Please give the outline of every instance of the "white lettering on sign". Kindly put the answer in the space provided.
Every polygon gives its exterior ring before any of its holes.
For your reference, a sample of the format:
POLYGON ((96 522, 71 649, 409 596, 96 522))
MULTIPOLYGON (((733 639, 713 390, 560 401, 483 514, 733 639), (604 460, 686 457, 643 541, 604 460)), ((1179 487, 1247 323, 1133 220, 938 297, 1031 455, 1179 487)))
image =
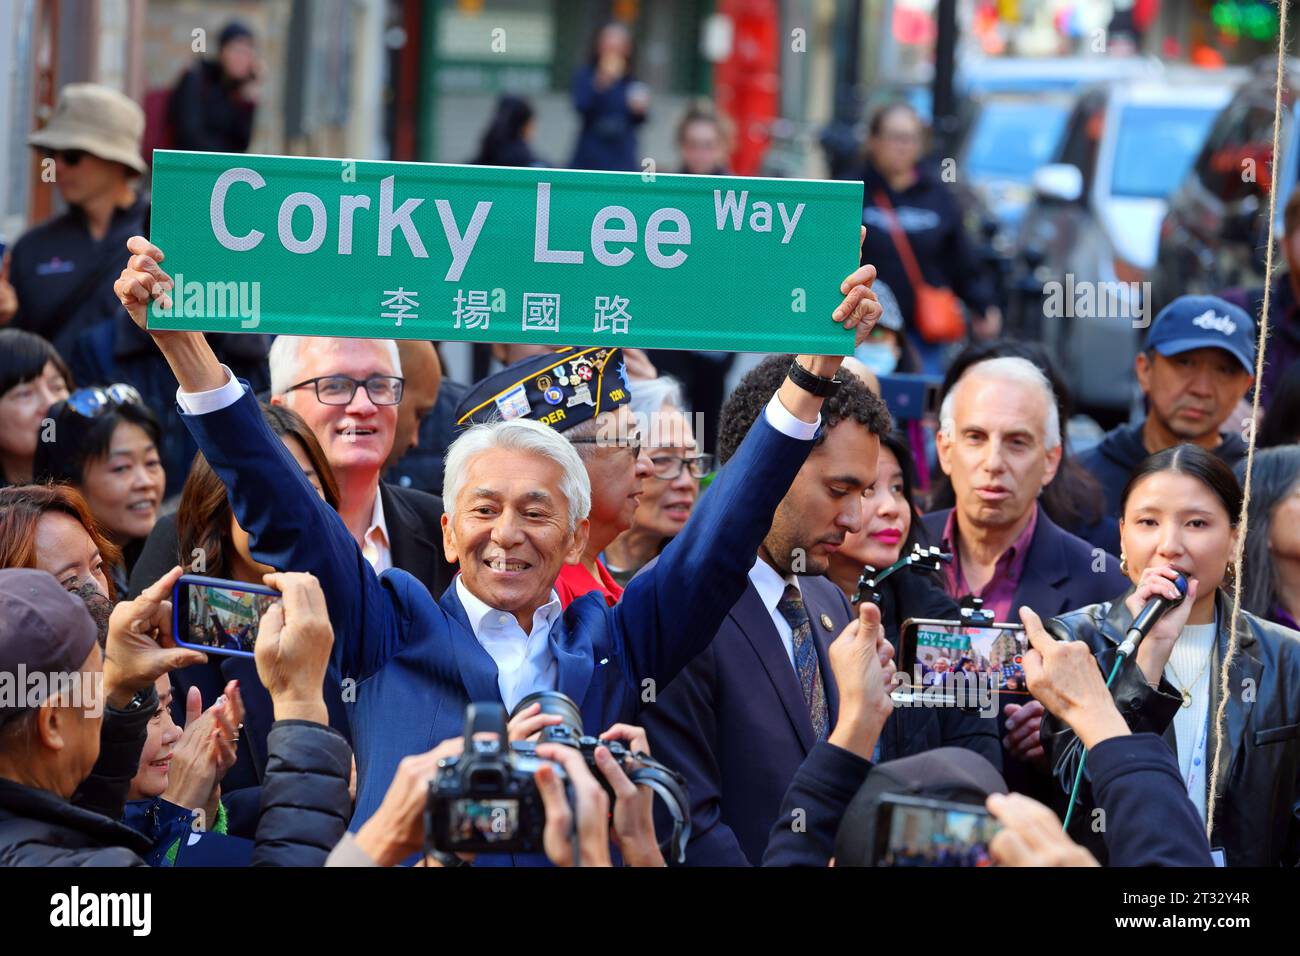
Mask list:
POLYGON ((323 242, 326 230, 326 214, 323 202, 314 194, 303 192, 295 192, 286 198, 280 207, 277 224, 277 230, 280 241, 286 250, 296 254, 308 254, 316 251, 323 242), (306 207, 311 213, 312 227, 309 237, 305 240, 298 240, 293 231, 292 223, 294 212, 301 207, 306 207))
POLYGON ((463 234, 459 230, 449 202, 440 198, 435 202, 452 255, 452 262, 444 278, 445 281, 458 281, 471 255, 492 204, 490 201, 479 201, 463 234))
MULTIPOLYGON (((733 190, 727 190, 724 198, 722 190, 714 190, 716 228, 723 231, 729 219, 733 231, 741 230, 745 217, 745 211, 748 200, 748 190, 741 191, 738 198, 733 190)), ((772 205, 765 201, 755 200, 748 222, 750 230, 756 232, 772 232, 772 205)), ((791 213, 781 201, 776 206, 783 225, 782 244, 788 244, 794 233, 806 204, 798 203, 791 213)))
POLYGON ((230 186, 237 182, 249 184, 255 190, 265 187, 265 181, 262 176, 252 169, 241 167, 225 171, 218 178, 214 186, 210 202, 210 218, 212 230, 219 243, 224 247, 233 251, 249 251, 256 247, 264 236, 264 232, 254 229, 241 237, 232 236, 226 225, 224 214, 225 199, 230 186))
POLYGON ((580 250, 550 250, 549 245, 550 195, 551 183, 542 182, 537 185, 534 262, 582 264, 584 256, 580 250))
POLYGON ((395 176, 383 177, 380 186, 380 199, 378 255, 382 257, 391 256, 392 231, 399 227, 415 258, 428 258, 427 254, 421 238, 411 218, 412 212, 423 203, 423 199, 407 199, 395 211, 393 207, 393 199, 395 176))
POLYGON ((594 256, 601 264, 615 267, 623 265, 633 257, 633 251, 625 246, 618 251, 611 253, 607 248, 608 242, 633 243, 637 241, 637 226, 632 213, 626 207, 614 205, 605 207, 598 212, 593 222, 591 232, 591 246, 594 256), (608 224, 611 219, 617 219, 625 224, 620 228, 609 228, 608 224))
MULTIPOLYGON (((692 233, 690 221, 682 210, 668 205, 651 212, 642 234, 635 214, 625 205, 607 205, 595 212, 589 237, 593 256, 600 264, 612 267, 624 266, 636 256, 633 247, 641 236, 646 258, 658 269, 675 269, 687 260, 692 233)), ((322 247, 330 226, 325 200, 312 192, 293 192, 281 202, 276 218, 276 234, 285 251, 300 255, 314 254, 322 247), (301 217, 295 232, 295 218, 302 207, 310 214, 310 228, 305 238, 301 236, 301 217)), ((377 256, 392 257, 394 232, 399 232, 414 259, 430 258, 415 217, 425 198, 408 198, 397 204, 395 175, 380 179, 375 227, 377 256)), ((463 231, 448 199, 433 199, 451 257, 444 281, 459 282, 468 266, 494 202, 478 201, 463 231)), ((252 251, 266 238, 262 230, 252 229, 240 236, 232 234, 226 220, 226 202, 231 187, 240 182, 256 190, 267 186, 263 177, 251 168, 239 167, 221 172, 210 195, 210 222, 214 236, 224 248, 238 252, 252 251)), ((551 182, 537 183, 534 262, 582 265, 586 256, 582 250, 550 247, 551 182)), ((363 217, 359 228, 357 211, 370 212, 373 197, 362 194, 346 194, 338 196, 338 255, 352 255, 358 228, 365 230, 368 217, 363 217)), ((741 229, 748 193, 742 192, 738 204, 730 190, 724 204, 716 190, 719 229, 729 211, 735 229, 741 229)), ((772 232, 772 205, 756 200, 748 226, 755 231, 772 232)), ((791 217, 778 202, 787 242, 795 229, 804 205, 800 203, 791 217)))
POLYGON ((691 240, 691 233, 689 221, 681 210, 669 207, 656 210, 649 218, 645 232, 646 254, 651 263, 660 268, 669 269, 679 266, 686 260, 688 254, 680 249, 666 256, 660 250, 660 244, 689 245, 691 240), (665 222, 674 224, 676 229, 665 232, 660 228, 665 222))

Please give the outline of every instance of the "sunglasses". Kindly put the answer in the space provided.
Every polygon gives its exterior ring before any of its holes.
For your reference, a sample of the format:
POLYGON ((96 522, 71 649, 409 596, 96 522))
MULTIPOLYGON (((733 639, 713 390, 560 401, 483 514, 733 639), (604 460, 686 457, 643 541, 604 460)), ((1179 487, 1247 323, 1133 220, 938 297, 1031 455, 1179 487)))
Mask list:
POLYGON ((83 417, 93 419, 100 417, 110 409, 130 404, 135 405, 143 404, 140 393, 131 385, 123 383, 116 383, 105 388, 95 387, 81 388, 72 393, 66 400, 66 406, 83 417))
POLYGON ((67 150, 44 150, 45 156, 56 158, 65 165, 71 167, 77 166, 87 154, 85 151, 77 149, 71 149, 67 150))

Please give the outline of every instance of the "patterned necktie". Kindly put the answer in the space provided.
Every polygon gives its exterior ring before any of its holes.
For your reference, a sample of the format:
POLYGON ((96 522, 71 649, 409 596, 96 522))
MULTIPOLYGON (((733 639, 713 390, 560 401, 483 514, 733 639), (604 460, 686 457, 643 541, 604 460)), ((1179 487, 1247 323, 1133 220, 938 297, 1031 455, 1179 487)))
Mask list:
POLYGON ((817 740, 826 740, 829 732, 828 708, 814 641, 812 637, 810 620, 798 588, 792 584, 788 584, 777 606, 778 611, 791 627, 795 669, 801 685, 803 695, 817 740))

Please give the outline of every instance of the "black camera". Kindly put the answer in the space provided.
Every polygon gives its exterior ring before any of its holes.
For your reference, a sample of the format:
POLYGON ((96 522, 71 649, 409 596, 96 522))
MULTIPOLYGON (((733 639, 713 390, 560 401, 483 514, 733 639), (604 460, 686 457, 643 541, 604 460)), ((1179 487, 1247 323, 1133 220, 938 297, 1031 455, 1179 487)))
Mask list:
POLYGON ((561 719, 560 723, 547 726, 540 731, 536 741, 517 742, 512 746, 518 754, 534 754, 537 744, 558 744, 571 747, 582 753, 590 771, 606 790, 612 804, 616 798, 613 789, 595 762, 596 750, 606 748, 633 784, 647 787, 661 798, 672 819, 672 832, 659 846, 666 859, 680 863, 685 860, 685 848, 690 832, 689 800, 684 777, 646 754, 629 750, 620 740, 606 741, 584 734, 580 711, 576 703, 563 693, 555 691, 538 691, 527 696, 517 703, 512 718, 535 703, 540 703, 540 713, 558 715, 561 719))
MULTIPOLYGON (((534 853, 543 851, 544 809, 533 775, 545 761, 531 753, 517 752, 508 746, 506 715, 502 705, 484 703, 467 706, 463 754, 441 761, 437 773, 430 782, 425 819, 426 837, 433 849, 447 853, 534 853), (476 739, 475 734, 496 734, 493 739, 476 739)), ((562 780, 565 774, 560 766, 552 764, 562 780)))

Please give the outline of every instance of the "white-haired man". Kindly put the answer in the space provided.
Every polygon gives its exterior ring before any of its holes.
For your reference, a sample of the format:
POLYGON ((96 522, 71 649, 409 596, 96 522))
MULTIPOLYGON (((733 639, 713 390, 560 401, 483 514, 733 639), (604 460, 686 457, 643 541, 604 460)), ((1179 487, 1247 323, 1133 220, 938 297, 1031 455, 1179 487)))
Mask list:
MULTIPOLYGON (((979 596, 997 621, 1018 621, 1018 607, 1029 606, 1043 618, 1120 596, 1129 586, 1114 557, 1058 527, 1037 503, 1038 494, 1054 479, 1061 460, 1061 425, 1051 384, 1036 366, 1021 357, 1002 357, 975 364, 966 371, 946 396, 940 411, 940 430, 936 440, 940 465, 952 482, 956 507, 927 514, 923 519, 927 533, 955 558, 946 570, 946 588, 953 597, 979 596)), ((1043 708, 1035 701, 1022 707, 1012 704, 1002 709, 1004 744, 1010 755, 1021 760, 1042 760, 1043 749, 1037 736, 1043 708)), ((1022 768, 1004 760, 1009 782, 1022 768)))
POLYGON ((443 511, 439 497, 379 481, 393 446, 406 385, 395 341, 324 337, 277 336, 269 351, 272 403, 283 405, 298 413, 313 431, 332 469, 340 494, 339 515, 376 574, 395 566, 412 574, 435 595, 442 594, 455 572, 444 559, 435 529, 443 511))
MULTIPOLYGON (((707 645, 747 584, 749 568, 777 507, 814 444, 824 395, 834 393, 841 357, 802 355, 728 466, 654 569, 635 579, 612 609, 598 594, 583 595, 561 611, 553 586, 561 563, 579 561, 587 538, 590 482, 581 459, 567 439, 537 422, 518 419, 471 428, 448 451, 443 539, 446 556, 460 564, 460 576, 439 601, 399 569, 377 577, 334 512, 323 504, 283 446, 266 427, 251 395, 219 364, 200 333, 152 332, 179 381, 178 401, 188 412, 185 420, 210 464, 226 484, 235 516, 251 538, 255 558, 274 567, 312 572, 323 584, 336 634, 334 661, 343 679, 357 682, 350 712, 358 764, 358 798, 354 828, 374 813, 401 760, 461 732, 467 703, 498 700, 511 709, 531 691, 558 690, 574 700, 590 733, 628 720, 707 645)), ((151 298, 168 295, 171 280, 158 264, 163 254, 140 236, 127 244, 133 255, 114 288, 141 327, 151 298)), ((875 269, 868 264, 853 272, 840 287, 846 297, 833 319, 865 336, 880 309, 869 287, 875 269)))

